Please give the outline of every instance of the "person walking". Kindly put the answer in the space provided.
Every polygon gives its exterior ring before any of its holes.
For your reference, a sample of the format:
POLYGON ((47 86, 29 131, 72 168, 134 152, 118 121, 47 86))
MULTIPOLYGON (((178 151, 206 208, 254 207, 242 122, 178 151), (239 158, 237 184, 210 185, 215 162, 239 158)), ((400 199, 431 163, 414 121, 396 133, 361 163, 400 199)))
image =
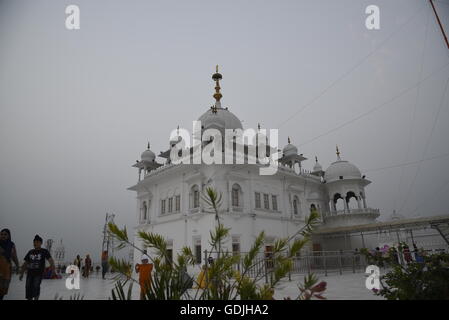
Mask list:
POLYGON ((78 254, 75 259, 73 264, 78 267, 79 271, 81 271, 81 264, 82 260, 78 254))
POLYGON ((54 271, 55 267, 54 262, 48 250, 41 248, 43 240, 39 235, 36 235, 33 241, 34 249, 30 250, 26 255, 24 259, 25 261, 22 267, 20 275, 19 280, 22 281, 25 270, 27 270, 26 287, 26 300, 38 300, 40 295, 40 287, 45 267, 45 260, 48 260, 50 264, 50 269, 54 271))
POLYGON ((148 262, 151 260, 149 259, 148 255, 144 254, 143 254, 141 258, 141 260, 142 264, 136 264, 135 269, 136 273, 139 273, 139 283, 141 288, 140 295, 140 300, 144 300, 151 287, 151 275, 153 268, 153 264, 148 262))
POLYGON ((90 256, 91 255, 87 254, 85 259, 84 270, 84 275, 87 279, 89 276, 90 271, 92 264, 92 260, 91 262, 90 256))
POLYGON ((109 267, 108 255, 108 251, 103 251, 101 257, 102 275, 102 279, 105 279, 105 276, 108 271, 109 267))
POLYGON ((11 234, 9 229, 3 229, 0 233, 0 300, 3 300, 4 296, 7 295, 11 279, 12 271, 12 265, 11 260, 15 263, 17 271, 19 268, 19 263, 17 258, 17 254, 15 244, 11 240, 11 234))

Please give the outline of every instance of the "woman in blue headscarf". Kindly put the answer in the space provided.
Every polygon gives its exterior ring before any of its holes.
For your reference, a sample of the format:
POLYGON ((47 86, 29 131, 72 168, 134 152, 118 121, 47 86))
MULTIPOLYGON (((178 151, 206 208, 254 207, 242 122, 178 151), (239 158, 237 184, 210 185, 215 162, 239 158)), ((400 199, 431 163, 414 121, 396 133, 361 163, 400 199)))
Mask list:
POLYGON ((0 300, 3 300, 3 298, 8 292, 12 272, 12 268, 11 259, 15 264, 18 270, 19 267, 19 263, 17 258, 17 254, 16 250, 15 245, 11 240, 11 234, 9 229, 3 229, 0 233, 0 300))

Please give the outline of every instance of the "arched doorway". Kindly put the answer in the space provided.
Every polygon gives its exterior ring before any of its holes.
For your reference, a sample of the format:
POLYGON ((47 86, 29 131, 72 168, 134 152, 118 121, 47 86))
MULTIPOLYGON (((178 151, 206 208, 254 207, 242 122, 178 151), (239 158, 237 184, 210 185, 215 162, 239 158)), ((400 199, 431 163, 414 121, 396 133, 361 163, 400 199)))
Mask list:
POLYGON ((358 199, 356 195, 353 191, 349 191, 346 195, 346 200, 349 211, 353 210, 354 209, 359 209, 360 207, 360 205, 358 199))
POLYGON ((340 193, 336 193, 333 198, 334 206, 336 211, 345 211, 345 203, 344 205, 345 200, 343 198, 340 193))

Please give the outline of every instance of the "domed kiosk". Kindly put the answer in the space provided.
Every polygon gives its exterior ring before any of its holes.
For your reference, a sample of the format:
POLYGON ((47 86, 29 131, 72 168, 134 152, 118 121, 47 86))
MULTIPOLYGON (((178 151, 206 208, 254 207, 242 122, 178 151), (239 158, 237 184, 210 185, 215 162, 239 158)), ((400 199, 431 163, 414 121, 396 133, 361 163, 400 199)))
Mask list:
POLYGON ((161 164, 157 163, 155 159, 156 159, 154 152, 150 150, 150 145, 148 141, 147 148, 141 155, 141 160, 136 160, 136 163, 132 166, 139 169, 139 182, 141 179, 141 174, 143 170, 144 174, 146 174, 150 171, 161 166, 161 164))
POLYGON ((328 194, 329 204, 329 212, 323 216, 325 227, 338 227, 355 225, 373 223, 379 215, 379 210, 370 208, 367 205, 364 187, 372 182, 363 176, 358 168, 350 162, 340 158, 340 152, 337 145, 336 151, 337 155, 337 161, 333 162, 324 172, 324 182, 328 194))

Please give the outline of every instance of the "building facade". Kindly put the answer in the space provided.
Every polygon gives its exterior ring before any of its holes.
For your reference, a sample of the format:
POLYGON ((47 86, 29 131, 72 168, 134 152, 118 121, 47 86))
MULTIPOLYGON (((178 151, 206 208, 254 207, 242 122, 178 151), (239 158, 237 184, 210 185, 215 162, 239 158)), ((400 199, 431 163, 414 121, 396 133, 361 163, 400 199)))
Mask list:
MULTIPOLYGON (((139 160, 133 165, 139 172, 137 183, 128 189, 137 192, 136 222, 135 231, 153 232, 163 236, 174 254, 185 246, 190 246, 197 257, 197 262, 201 264, 203 251, 209 248, 210 232, 216 225, 215 216, 203 198, 206 188, 212 187, 223 196, 219 211, 221 221, 226 227, 231 228, 229 240, 224 247, 231 252, 248 252, 259 232, 264 231, 266 236, 265 250, 269 251, 277 238, 294 237, 303 225, 311 210, 317 210, 320 216, 322 226, 330 227, 355 225, 374 222, 380 212, 367 206, 365 187, 370 183, 355 165, 341 158, 337 146, 337 159, 324 171, 316 158, 314 168, 308 172, 300 163, 306 159, 290 141, 282 150, 273 150, 267 145, 266 152, 279 151, 278 171, 273 175, 260 175, 259 169, 265 165, 258 162, 250 164, 247 146, 239 148, 234 141, 233 151, 243 150, 244 163, 220 164, 174 164, 169 155, 180 139, 169 140, 169 149, 159 153, 164 162, 158 161, 149 144, 139 160)), ((220 81, 222 77, 217 71, 212 77, 215 82, 215 104, 199 117, 201 124, 201 133, 209 129, 215 129, 221 133, 226 129, 239 130, 243 129, 241 121, 228 109, 221 106, 220 81)), ((310 249, 320 250, 324 245, 320 243, 311 243, 310 249)), ((200 142, 203 148, 214 141, 211 140, 200 142)), ((192 157, 194 151, 192 147, 187 156, 192 157)), ((263 150, 258 147, 256 153, 261 154, 263 150)), ((140 252, 133 256, 138 260, 140 252)), ((142 244, 136 243, 140 248, 144 249, 142 244)))

